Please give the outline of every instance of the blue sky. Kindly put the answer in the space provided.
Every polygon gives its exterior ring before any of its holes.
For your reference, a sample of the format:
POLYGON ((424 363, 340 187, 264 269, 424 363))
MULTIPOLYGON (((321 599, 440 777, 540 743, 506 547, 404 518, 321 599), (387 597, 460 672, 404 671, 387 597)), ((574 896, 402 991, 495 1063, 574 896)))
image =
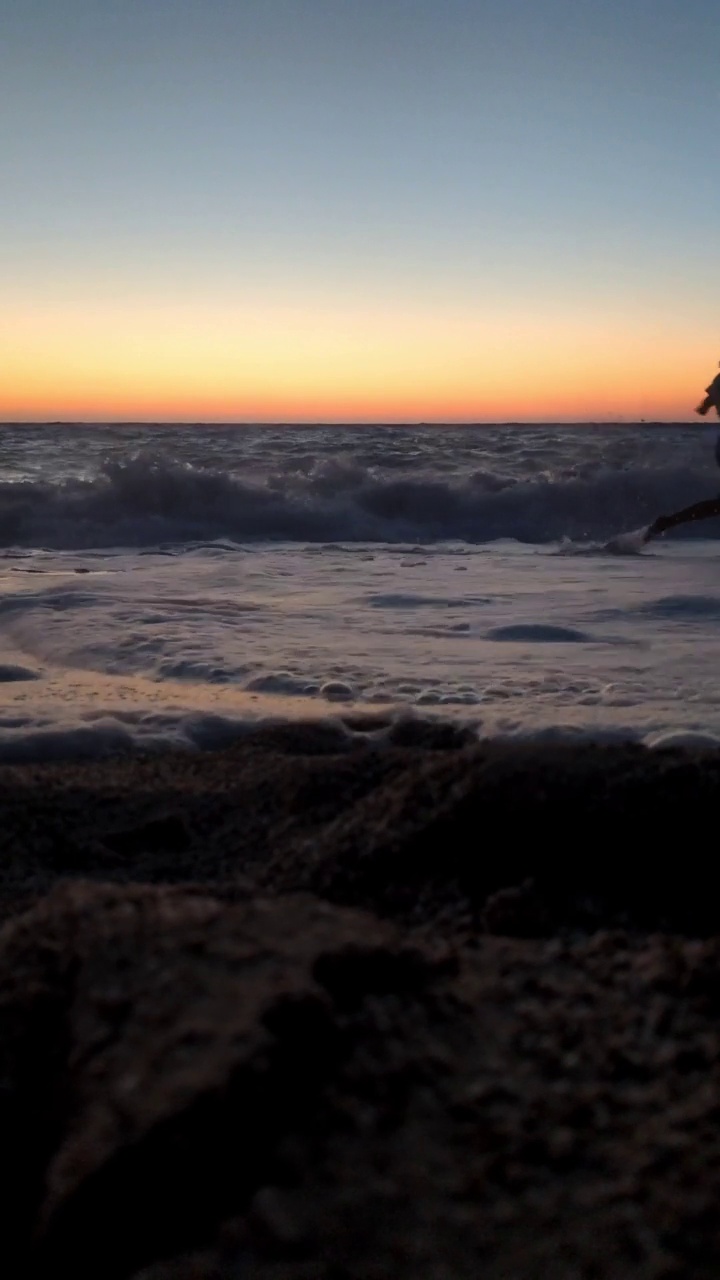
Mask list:
POLYGON ((12 312, 118 305, 126 315, 174 305, 210 309, 263 300, 284 310, 358 308, 367 314, 444 308, 456 316, 517 314, 606 324, 601 346, 648 324, 661 342, 695 345, 702 371, 718 346, 718 170, 720 5, 710 0, 234 0, 0 0, 0 280, 2 325, 12 327, 12 312))

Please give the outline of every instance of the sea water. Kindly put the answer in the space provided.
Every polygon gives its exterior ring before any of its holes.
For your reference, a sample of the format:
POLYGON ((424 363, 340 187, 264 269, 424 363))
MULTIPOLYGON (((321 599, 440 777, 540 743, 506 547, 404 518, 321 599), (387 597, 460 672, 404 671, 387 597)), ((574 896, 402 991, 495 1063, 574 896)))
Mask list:
POLYGON ((166 748, 210 748, 230 742, 261 719, 329 717, 357 723, 359 715, 455 718, 473 726, 478 735, 720 742, 720 522, 706 522, 620 556, 606 546, 616 536, 720 490, 720 478, 706 428, 689 425, 413 427, 198 426, 4 426, 0 433, 0 759, 19 760, 166 748))

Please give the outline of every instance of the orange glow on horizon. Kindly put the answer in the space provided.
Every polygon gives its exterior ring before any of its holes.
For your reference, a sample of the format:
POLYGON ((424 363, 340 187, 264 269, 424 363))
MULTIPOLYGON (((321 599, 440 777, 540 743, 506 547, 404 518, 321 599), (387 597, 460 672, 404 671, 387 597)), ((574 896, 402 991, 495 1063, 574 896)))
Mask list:
POLYGON ((439 421, 590 421, 616 418, 688 420, 713 370, 700 364, 707 345, 706 334, 668 331, 630 317, 497 313, 478 316, 461 311, 383 312, 249 306, 217 307, 73 310, 69 307, 0 315, 4 367, 0 396, 0 421, 205 421, 306 422, 439 421))

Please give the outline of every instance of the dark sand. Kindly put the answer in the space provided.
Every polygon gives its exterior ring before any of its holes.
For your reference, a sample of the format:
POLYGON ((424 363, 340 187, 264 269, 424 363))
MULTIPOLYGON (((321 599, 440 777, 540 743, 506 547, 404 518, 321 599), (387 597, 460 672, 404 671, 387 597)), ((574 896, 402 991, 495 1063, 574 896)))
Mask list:
POLYGON ((0 769, 0 1077, 3 1276, 113 1280, 638 1280, 720 1276, 720 929, 715 882, 720 754, 619 747, 479 747, 445 726, 400 726, 383 746, 331 728, 288 727, 256 733, 227 753, 0 769))

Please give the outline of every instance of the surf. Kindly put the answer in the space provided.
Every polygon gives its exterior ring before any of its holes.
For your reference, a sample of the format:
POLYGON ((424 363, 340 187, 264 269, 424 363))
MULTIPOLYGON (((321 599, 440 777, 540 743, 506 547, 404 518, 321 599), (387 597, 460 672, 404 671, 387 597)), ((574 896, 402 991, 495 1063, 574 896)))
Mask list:
MULTIPOLYGON (((399 473, 353 460, 324 458, 304 469, 249 471, 239 459, 234 467, 192 465, 156 451, 142 451, 132 456, 100 464, 93 475, 0 482, 0 531, 5 548, 42 547, 59 550, 120 547, 146 548, 195 542, 341 544, 371 543, 428 545, 455 542, 478 544, 508 541, 547 546, 563 542, 604 546, 608 554, 640 554, 646 522, 658 511, 679 509, 707 486, 707 476, 687 468, 632 467, 526 477, 490 473, 487 468, 449 476, 436 466, 399 473), (617 535, 616 531, 629 525, 634 533, 617 535)), ((718 527, 705 523, 696 536, 718 537, 718 527)))

